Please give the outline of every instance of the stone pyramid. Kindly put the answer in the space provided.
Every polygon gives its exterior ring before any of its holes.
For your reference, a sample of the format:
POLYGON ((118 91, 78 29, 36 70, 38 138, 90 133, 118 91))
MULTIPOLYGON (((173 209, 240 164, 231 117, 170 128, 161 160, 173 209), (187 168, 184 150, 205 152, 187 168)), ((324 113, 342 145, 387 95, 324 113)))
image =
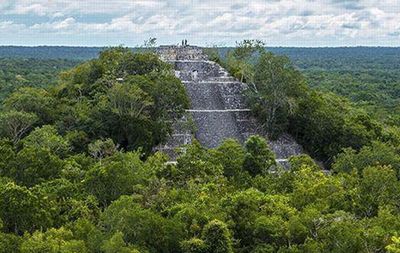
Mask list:
MULTIPOLYGON (((208 59, 201 48, 193 46, 161 46, 155 51, 160 55, 161 59, 169 63, 174 67, 176 76, 182 81, 191 100, 191 109, 187 111, 187 115, 180 121, 175 123, 174 128, 174 132, 170 137, 167 143, 156 148, 170 155, 172 161, 176 160, 177 154, 177 150, 186 144, 189 144, 195 138, 204 146, 208 148, 214 148, 221 144, 226 138, 232 138, 237 140, 242 143, 251 135, 256 135, 267 136, 262 128, 252 116, 250 110, 245 103, 243 91, 248 88, 246 84, 239 81, 230 75, 226 70, 216 63, 208 59)), ((285 165, 289 157, 293 155, 297 155, 302 153, 302 149, 289 134, 284 134, 278 139, 269 143, 272 150, 275 152, 278 162, 285 165)))

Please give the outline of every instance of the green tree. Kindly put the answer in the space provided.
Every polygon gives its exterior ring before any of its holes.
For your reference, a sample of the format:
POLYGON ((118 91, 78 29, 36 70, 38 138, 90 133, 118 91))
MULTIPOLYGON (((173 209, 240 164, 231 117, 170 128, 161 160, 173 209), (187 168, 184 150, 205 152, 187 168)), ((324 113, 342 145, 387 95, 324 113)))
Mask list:
POLYGON ((67 223, 83 218, 93 220, 99 217, 100 212, 97 199, 92 195, 87 196, 87 193, 82 191, 83 190, 80 184, 73 183, 65 179, 56 179, 51 181, 47 181, 41 184, 35 186, 30 190, 36 195, 46 199, 51 206, 53 225, 55 227, 59 227, 67 223))
POLYGON ((179 242, 183 236, 182 226, 178 221, 165 218, 149 209, 145 209, 138 204, 134 202, 133 197, 127 196, 121 196, 118 200, 114 201, 103 213, 101 219, 101 224, 105 229, 107 233, 113 234, 119 231, 123 233, 125 242, 134 244, 140 247, 146 248, 151 252, 179 252, 179 242))
POLYGON ((102 245, 102 249, 104 252, 105 253, 139 253, 139 251, 131 247, 128 247, 124 241, 123 236, 124 235, 120 232, 116 232, 113 236, 102 245))
POLYGON ((340 153, 345 148, 351 148, 358 150, 366 145, 370 145, 372 141, 383 137, 381 127, 363 112, 358 110, 351 105, 348 100, 330 93, 324 93, 311 91, 299 100, 297 113, 290 117, 291 126, 289 130, 299 143, 303 145, 308 152, 313 156, 324 162, 328 166, 332 164, 334 157, 340 153))
POLYGON ((110 90, 108 96, 110 103, 111 111, 120 117, 125 117, 135 119, 140 119, 140 117, 149 117, 147 115, 149 107, 153 105, 152 99, 142 90, 136 85, 132 83, 126 83, 124 84, 115 84, 110 90))
POLYGON ((12 145, 13 144, 8 141, 2 140, 0 140, 0 175, 4 175, 2 176, 9 174, 7 173, 9 166, 9 165, 15 158, 15 152, 12 145))
POLYGON ((170 170, 162 171, 162 174, 165 174, 166 178, 170 179, 178 186, 182 186, 187 184, 191 180, 195 180, 201 182, 209 182, 222 175, 223 172, 222 165, 213 163, 210 155, 208 151, 203 147, 202 147, 198 141, 194 141, 194 142, 186 147, 185 153, 178 157, 176 167, 172 167, 166 168, 170 170))
POLYGON ((12 232, 20 235, 26 231, 32 232, 36 229, 44 229, 51 225, 50 215, 46 201, 35 195, 28 189, 17 185, 13 183, 8 183, 0 188, 0 217, 4 225, 4 231, 8 232, 12 232))
POLYGON ((297 112, 298 104, 298 97, 302 96, 306 88, 304 80, 302 76, 290 63, 288 57, 276 56, 271 53, 262 53, 258 61, 255 65, 254 84, 250 86, 248 93, 249 103, 254 113, 262 122, 270 136, 274 138, 288 129, 289 121, 289 116, 293 115, 297 112))
POLYGON ((294 156, 293 156, 289 158, 290 168, 292 171, 296 171, 301 169, 303 167, 308 167, 313 169, 316 171, 320 170, 320 168, 316 163, 309 155, 305 154, 300 154, 302 155, 294 156))
POLYGON ((358 152, 355 150, 350 148, 346 149, 335 158, 335 162, 333 163, 332 168, 335 172, 345 172, 350 173, 354 168, 361 175, 364 168, 371 166, 381 165, 382 166, 391 166, 396 172, 399 176, 400 166, 400 157, 397 152, 395 148, 389 144, 384 143, 380 142, 373 142, 371 145, 365 146, 358 152))
POLYGON ((191 238, 191 239, 181 242, 181 246, 182 252, 187 253, 203 253, 207 252, 207 246, 203 240, 198 238, 191 238))
POLYGON ((86 175, 84 181, 85 190, 97 197, 102 206, 105 207, 113 201, 117 199, 122 195, 132 194, 136 183, 138 183, 141 178, 137 177, 138 173, 143 166, 138 153, 116 153, 115 155, 98 163, 89 170, 86 175))
POLYGON ((233 54, 237 59, 242 60, 248 60, 257 52, 263 52, 265 44, 260 40, 242 40, 244 41, 236 42, 236 46, 233 52, 233 54))
POLYGON ((283 219, 283 217, 277 215, 265 216, 261 215, 254 221, 254 230, 253 235, 256 241, 261 242, 272 245, 274 245, 278 248, 284 246, 286 242, 286 234, 288 230, 288 222, 283 219))
POLYGON ((101 159, 114 154, 118 151, 118 148, 111 139, 107 139, 105 140, 97 140, 94 142, 89 144, 88 146, 88 150, 91 155, 96 159, 101 159))
POLYGON ((71 150, 69 142, 59 135, 55 127, 50 125, 45 125, 32 131, 28 136, 23 139, 23 143, 24 147, 29 147, 37 149, 46 149, 52 153, 61 157, 65 157, 71 150))
POLYGON ((397 178, 396 173, 392 168, 383 166, 376 166, 374 167, 366 167, 363 171, 361 181, 357 189, 357 193, 355 197, 355 202, 357 213, 363 216, 369 217, 377 215, 379 206, 394 205, 400 201, 400 195, 399 190, 400 185, 397 178))
POLYGON ((51 179, 59 178, 64 167, 65 162, 57 156, 52 153, 53 152, 46 148, 24 147, 21 151, 17 153, 13 162, 8 165, 8 169, 5 175, 10 177, 14 179, 17 183, 23 184, 27 186, 31 186, 45 181, 51 179))
POLYGON ((250 175, 255 176, 261 174, 266 174, 271 167, 276 164, 275 160, 275 156, 269 147, 267 141, 263 138, 259 136, 252 136, 245 142, 245 149, 246 151, 244 159, 244 166, 243 164, 244 169, 250 173, 250 175))
POLYGON ((11 94, 8 98, 4 100, 4 105, 6 109, 10 110, 23 111, 28 113, 32 113, 38 116, 38 124, 47 124, 53 121, 53 113, 54 99, 49 92, 41 88, 23 87, 16 91, 11 94))
POLYGON ((218 147, 212 151, 216 161, 214 162, 219 163, 223 166, 224 170, 224 175, 229 178, 232 177, 240 177, 242 171, 245 153, 245 152, 241 144, 237 140, 231 139, 227 139, 218 147))
POLYGON ((148 48, 152 48, 156 46, 157 42, 157 38, 153 37, 148 38, 150 39, 144 41, 144 47, 148 48))
POLYGON ((394 235, 391 239, 391 243, 384 248, 388 251, 386 252, 393 253, 399 253, 400 251, 400 238, 395 236, 394 235))
POLYGON ((30 130, 33 125, 38 119, 36 115, 32 113, 28 113, 20 111, 16 111, 12 110, 13 111, 0 112, 0 136, 10 138, 13 142, 15 144, 30 130))
POLYGON ((202 238, 207 246, 207 252, 214 253, 233 253, 232 238, 231 234, 226 224, 221 221, 217 220, 212 220, 203 228, 202 238))
POLYGON ((260 54, 265 51, 264 46, 265 46, 263 42, 259 40, 244 40, 240 42, 236 42, 236 46, 234 50, 228 53, 227 60, 227 66, 230 72, 242 82, 245 81, 251 83, 254 79, 254 68, 252 60, 252 57, 255 57, 256 54, 260 54))
MULTIPOLYGON (((133 53, 131 49, 121 47, 105 49, 98 58, 82 64, 62 75, 61 84, 54 89, 57 100, 56 124, 61 133, 68 132, 84 132, 88 138, 87 142, 92 142, 97 139, 112 139, 115 144, 128 151, 136 150, 141 147, 144 153, 150 154, 154 146, 164 142, 171 131, 172 123, 183 115, 185 109, 189 107, 189 101, 183 85, 173 74, 169 65, 161 61, 157 55, 148 52, 138 53, 133 53)), ((83 151, 86 147, 78 147, 83 151)))
POLYGON ((363 231, 360 223, 350 214, 342 211, 339 211, 332 214, 329 214, 324 217, 327 224, 319 230, 319 238, 323 244, 323 252, 331 252, 335 253, 348 252, 363 252, 362 237, 362 233, 363 231))
POLYGON ((223 209, 226 210, 229 220, 232 224, 232 229, 235 239, 239 240, 240 245, 237 246, 244 249, 248 249, 253 247, 255 243, 253 233, 253 225, 257 217, 259 216, 260 208, 265 202, 264 194, 261 192, 253 188, 250 188, 243 191, 239 191, 229 197, 223 204, 223 209))
POLYGON ((97 227, 91 222, 87 219, 83 218, 74 222, 71 228, 72 232, 73 232, 74 238, 76 238, 85 242, 86 247, 88 248, 89 252, 101 252, 101 247, 105 241, 106 239, 105 235, 99 230, 101 229, 97 227))
MULTIPOLYGON (((119 64, 118 70, 120 78, 125 76, 123 75, 146 75, 150 76, 163 75, 170 75, 171 67, 170 65, 164 62, 155 54, 151 52, 135 53, 127 52, 129 53, 124 54, 119 64)), ((100 60, 103 60, 100 55, 100 60)))
POLYGON ((24 236, 24 241, 21 245, 20 249, 22 253, 85 253, 89 252, 85 246, 84 242, 80 240, 75 240, 71 231, 63 227, 57 229, 52 228, 45 232, 36 231, 32 235, 26 234, 24 236))
POLYGON ((323 210, 348 208, 350 204, 346 198, 344 186, 341 183, 341 179, 338 177, 331 177, 326 175, 321 171, 316 171, 311 167, 304 167, 294 173, 293 189, 291 196, 293 206, 299 209, 305 208, 310 205, 313 205, 323 210))
POLYGON ((8 233, 0 233, 0 252, 3 253, 19 253, 19 247, 22 241, 21 237, 18 236, 14 234, 8 233))

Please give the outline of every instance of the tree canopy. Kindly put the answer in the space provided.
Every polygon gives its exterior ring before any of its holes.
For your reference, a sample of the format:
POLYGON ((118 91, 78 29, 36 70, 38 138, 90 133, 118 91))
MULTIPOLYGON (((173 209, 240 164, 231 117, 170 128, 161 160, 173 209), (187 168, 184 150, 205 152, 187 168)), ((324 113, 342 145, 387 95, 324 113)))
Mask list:
POLYGON ((242 61, 247 67, 240 72, 251 88, 248 95, 254 114, 272 134, 268 137, 273 138, 283 132, 290 132, 305 146, 310 155, 305 154, 289 158, 290 170, 283 169, 276 161, 266 139, 260 136, 250 136, 243 145, 230 138, 214 149, 204 148, 196 141, 186 147, 175 163, 169 163, 166 154, 153 152, 153 147, 163 142, 170 132, 172 122, 181 117, 189 102, 182 84, 174 77, 170 66, 150 52, 134 53, 122 47, 106 49, 100 56, 63 73, 52 87, 19 87, 3 101, 0 113, 0 252, 23 252, 144 253, 167 252, 182 253, 335 252, 399 252, 400 203, 400 139, 395 127, 387 125, 341 97, 308 88, 306 79, 286 58, 262 51, 255 41, 245 41, 231 58, 236 61, 242 61), (313 158, 322 159, 332 171, 322 171, 313 158), (273 115, 270 106, 275 107, 273 115))

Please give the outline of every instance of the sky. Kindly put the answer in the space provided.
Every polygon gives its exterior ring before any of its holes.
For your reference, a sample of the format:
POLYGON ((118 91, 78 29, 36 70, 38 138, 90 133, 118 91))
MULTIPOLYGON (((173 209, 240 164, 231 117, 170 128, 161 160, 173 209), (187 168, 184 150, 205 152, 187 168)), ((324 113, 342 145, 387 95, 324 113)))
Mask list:
POLYGON ((156 37, 158 44, 177 44, 183 39, 187 39, 189 44, 213 46, 231 46, 242 39, 259 39, 264 41, 267 46, 295 46, 299 47, 344 46, 400 46, 400 0, 226 0, 26 0, 0 0, 0 45, 23 45, 27 46, 44 45, 95 46, 109 46, 118 45, 133 46, 142 45, 145 39, 156 37))

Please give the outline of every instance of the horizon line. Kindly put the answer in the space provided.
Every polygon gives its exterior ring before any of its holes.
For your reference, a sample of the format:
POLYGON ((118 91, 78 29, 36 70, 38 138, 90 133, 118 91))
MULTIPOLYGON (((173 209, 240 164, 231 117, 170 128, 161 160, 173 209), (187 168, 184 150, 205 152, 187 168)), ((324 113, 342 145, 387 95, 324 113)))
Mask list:
MULTIPOLYGON (((0 47, 15 47, 28 48, 51 47, 58 47, 81 48, 105 48, 122 46, 123 47, 135 49, 136 48, 146 48, 142 46, 127 46, 122 44, 118 45, 106 45, 102 46, 98 45, 93 46, 89 45, 67 45, 63 44, 57 45, 46 44, 32 45, 25 45, 7 44, 1 45, 0 43, 0 47)), ((382 45, 352 45, 330 46, 287 46, 289 45, 281 46, 277 46, 265 46, 265 48, 322 48, 400 48, 400 45, 396 46, 382 45)), ((188 45, 191 46, 195 46, 203 48, 233 48, 237 46, 232 45, 214 46, 210 46, 188 45)), ((174 46, 178 44, 161 44, 154 47, 155 48, 163 46, 174 46)))

